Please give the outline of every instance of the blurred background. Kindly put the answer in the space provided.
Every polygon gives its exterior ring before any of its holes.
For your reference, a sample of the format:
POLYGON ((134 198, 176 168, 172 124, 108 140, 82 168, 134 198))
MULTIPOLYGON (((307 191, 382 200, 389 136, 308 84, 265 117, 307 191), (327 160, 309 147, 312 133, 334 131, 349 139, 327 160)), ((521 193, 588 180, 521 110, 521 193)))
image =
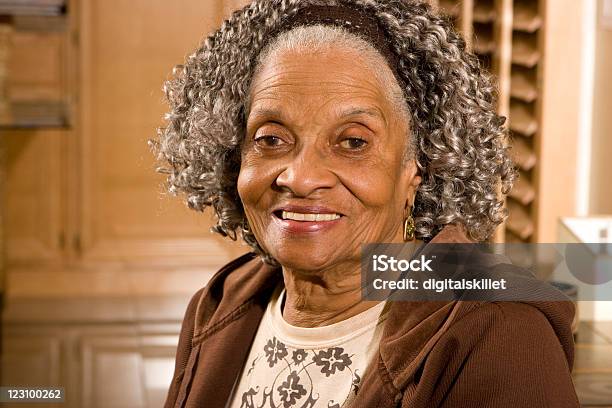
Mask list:
MULTIPOLYGON (((173 68, 198 46, 200 40, 246 0, 0 0, 0 296, 2 308, 0 385, 63 386, 66 391, 66 407, 161 407, 173 372, 180 323, 189 298, 221 265, 250 249, 210 233, 211 214, 189 211, 183 201, 167 194, 146 141, 155 135, 165 109, 161 87, 173 68)), ((509 117, 513 153, 522 175, 506 204, 511 216, 494 237, 499 242, 610 242, 612 231, 612 0, 437 0, 433 5, 456 25, 470 47, 499 80, 499 113, 509 117)), ((612 302, 580 302, 574 380, 583 406, 612 406, 612 302)))

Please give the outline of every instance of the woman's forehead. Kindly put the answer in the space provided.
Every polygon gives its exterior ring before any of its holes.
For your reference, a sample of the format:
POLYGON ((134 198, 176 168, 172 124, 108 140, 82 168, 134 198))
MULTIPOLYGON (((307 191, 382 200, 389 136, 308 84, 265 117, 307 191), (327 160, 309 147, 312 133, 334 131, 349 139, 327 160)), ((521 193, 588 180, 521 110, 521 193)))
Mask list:
POLYGON ((358 98, 380 109, 386 109, 392 102, 387 96, 387 91, 370 61, 360 58, 359 54, 351 50, 347 50, 331 48, 325 51, 309 52, 304 50, 288 51, 272 54, 262 62, 251 84, 249 99, 250 110, 261 104, 271 106, 274 102, 295 100, 304 102, 323 103, 330 101, 340 101, 358 98))

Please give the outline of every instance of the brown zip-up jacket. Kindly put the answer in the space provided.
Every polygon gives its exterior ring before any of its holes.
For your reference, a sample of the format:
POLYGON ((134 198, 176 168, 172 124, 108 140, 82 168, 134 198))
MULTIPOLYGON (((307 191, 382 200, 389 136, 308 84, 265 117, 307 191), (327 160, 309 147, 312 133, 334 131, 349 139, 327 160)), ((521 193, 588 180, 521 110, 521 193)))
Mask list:
MULTIPOLYGON (((413 407, 549 407, 554 408, 579 407, 571 376, 573 360, 573 340, 571 327, 575 307, 570 301, 526 302, 429 301, 425 302, 393 302, 389 310, 376 360, 364 374, 360 388, 350 407, 413 407)), ((230 397, 234 384, 240 373, 273 290, 282 280, 281 271, 265 264, 253 253, 248 253, 224 266, 205 287, 197 291, 189 303, 180 334, 175 371, 164 408, 194 407, 223 408, 230 397)), ((431 242, 470 242, 460 227, 448 225, 431 242)))

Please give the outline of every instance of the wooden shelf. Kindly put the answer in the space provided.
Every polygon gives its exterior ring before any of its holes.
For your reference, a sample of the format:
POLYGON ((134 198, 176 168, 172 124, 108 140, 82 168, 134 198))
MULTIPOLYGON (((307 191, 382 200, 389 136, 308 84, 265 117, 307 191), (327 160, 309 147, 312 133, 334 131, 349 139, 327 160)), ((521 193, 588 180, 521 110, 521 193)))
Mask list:
POLYGON ((488 1, 482 0, 477 0, 474 6, 473 14, 473 18, 474 22, 481 23, 491 23, 495 21, 496 15, 496 11, 493 2, 489 0, 488 1))
POLYGON ((521 239, 526 240, 532 236, 534 232, 534 224, 525 207, 512 199, 508 199, 507 202, 507 207, 509 211, 509 217, 506 223, 507 229, 521 239))
POLYGON ((512 101, 510 109, 510 129, 513 131, 529 137, 533 136, 538 130, 538 123, 536 119, 527 104, 516 101, 512 101))
POLYGON ((4 0, 0 2, 0 15, 23 16, 54 16, 64 14, 66 10, 66 4, 65 0, 4 0))
POLYGON ((474 29, 474 50, 477 54, 486 55, 492 54, 495 51, 496 47, 495 41, 493 35, 493 29, 492 25, 482 24, 475 24, 474 29))
POLYGON ((511 154, 513 159, 520 169, 527 171, 531 170, 535 166, 537 162, 537 156, 527 144, 523 137, 514 137, 511 141, 511 154))
POLYGON ((21 128, 68 128, 70 125, 67 104, 57 101, 33 101, 31 102, 14 102, 8 105, 5 113, 0 118, 0 128, 6 128, 10 129, 21 128))
POLYGON ((535 188, 531 184, 523 172, 516 181, 509 195, 518 202, 523 205, 527 205, 531 203, 535 198, 535 188))
POLYGON ((11 48, 8 54, 10 61, 6 61, 5 99, 0 108, 0 127, 6 129, 37 128, 70 128, 70 97, 69 84, 72 80, 69 58, 73 49, 68 34, 68 17, 65 13, 64 0, 12 0, 4 1, 0 0, 0 11, 15 12, 7 17, 11 30, 11 48), (57 8, 59 13, 33 13, 39 8, 57 8), (27 8, 27 13, 21 8, 27 8))
POLYGON ((12 25, 16 31, 54 32, 61 32, 66 30, 68 24, 66 15, 20 15, 12 17, 12 25))
POLYGON ((518 66, 512 68, 511 81, 511 97, 526 102, 534 102, 538 96, 538 91, 536 83, 535 71, 518 66))
POLYGON ((513 24, 513 28, 518 31, 523 31, 531 33, 537 31, 542 25, 542 17, 538 14, 537 1, 530 0, 522 1, 515 1, 514 7, 513 24))
POLYGON ((518 32, 515 32, 513 37, 512 52, 512 63, 529 68, 533 68, 540 61, 541 55, 536 42, 536 36, 532 34, 526 34, 518 32))

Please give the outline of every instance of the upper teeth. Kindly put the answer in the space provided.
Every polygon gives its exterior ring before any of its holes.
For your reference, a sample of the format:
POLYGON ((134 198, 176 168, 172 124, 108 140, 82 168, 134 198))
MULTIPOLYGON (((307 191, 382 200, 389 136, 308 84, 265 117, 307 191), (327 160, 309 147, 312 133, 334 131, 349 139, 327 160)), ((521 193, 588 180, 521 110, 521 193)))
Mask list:
POLYGON ((319 214, 307 213, 309 214, 291 212, 282 210, 282 219, 288 219, 302 221, 329 221, 334 220, 340 218, 340 215, 335 213, 327 214, 319 214))

